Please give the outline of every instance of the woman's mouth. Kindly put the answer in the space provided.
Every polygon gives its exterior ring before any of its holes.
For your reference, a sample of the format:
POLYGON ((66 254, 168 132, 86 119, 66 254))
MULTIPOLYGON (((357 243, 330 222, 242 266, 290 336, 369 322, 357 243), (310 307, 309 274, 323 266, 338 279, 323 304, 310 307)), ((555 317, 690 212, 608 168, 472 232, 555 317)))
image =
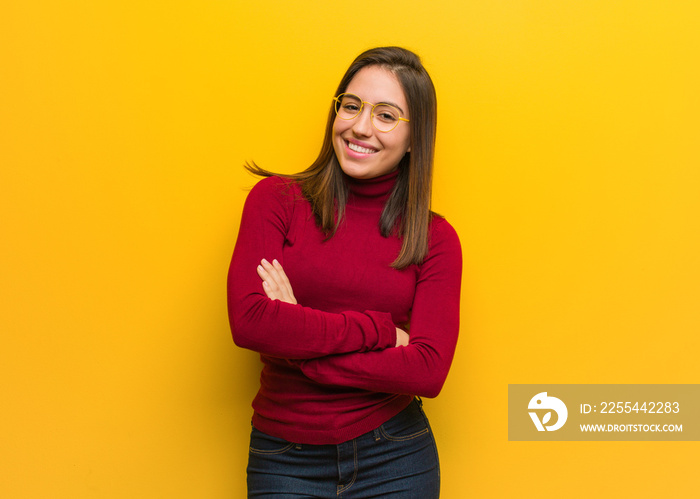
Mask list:
POLYGON ((361 146, 351 142, 345 142, 347 143, 347 147, 352 151, 363 154, 373 154, 377 152, 379 152, 375 149, 369 148, 361 146))

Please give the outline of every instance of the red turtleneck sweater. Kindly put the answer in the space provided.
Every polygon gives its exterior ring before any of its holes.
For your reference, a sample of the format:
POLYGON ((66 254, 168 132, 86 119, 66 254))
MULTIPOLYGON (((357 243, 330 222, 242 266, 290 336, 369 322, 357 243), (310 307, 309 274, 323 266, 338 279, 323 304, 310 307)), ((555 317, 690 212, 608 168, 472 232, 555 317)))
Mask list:
POLYGON ((397 177, 396 172, 375 179, 357 180, 348 177, 349 195, 345 215, 335 235, 327 241, 316 225, 311 208, 295 182, 275 177, 264 178, 252 189, 247 198, 228 277, 228 305, 232 333, 236 345, 259 352, 263 363, 260 389, 253 403, 253 425, 263 432, 297 443, 318 444, 339 444, 376 428, 408 406, 414 395, 433 397, 441 390, 452 360, 459 330, 459 300, 461 276, 461 248, 455 231, 442 217, 435 216, 431 223, 429 253, 423 263, 400 270, 390 268, 402 245, 399 237, 382 237, 377 223, 397 177), (295 305, 267 299, 256 269, 262 258, 281 262, 299 304, 295 305), (396 325, 407 330, 410 323, 410 345, 396 348, 396 325))

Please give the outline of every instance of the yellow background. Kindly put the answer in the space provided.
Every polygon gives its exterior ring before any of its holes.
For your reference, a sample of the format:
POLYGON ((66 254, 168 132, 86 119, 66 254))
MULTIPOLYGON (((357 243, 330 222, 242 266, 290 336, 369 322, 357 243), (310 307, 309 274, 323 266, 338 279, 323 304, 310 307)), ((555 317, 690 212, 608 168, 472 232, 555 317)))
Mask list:
POLYGON ((695 497, 698 442, 507 442, 507 383, 700 383, 700 189, 699 118, 700 7, 696 1, 541 0, 296 2, 204 0, 161 1, 11 0, 0 5, 0 495, 4 498, 212 498, 243 497, 251 400, 257 388, 258 361, 255 354, 233 347, 225 309, 225 277, 247 188, 255 182, 240 166, 247 159, 283 173, 304 169, 317 154, 331 96, 345 68, 360 51, 376 45, 399 44, 419 52, 437 85, 439 103, 438 145, 433 208, 446 215, 461 236, 464 254, 463 328, 452 372, 440 397, 426 402, 441 453, 444 497, 695 497))

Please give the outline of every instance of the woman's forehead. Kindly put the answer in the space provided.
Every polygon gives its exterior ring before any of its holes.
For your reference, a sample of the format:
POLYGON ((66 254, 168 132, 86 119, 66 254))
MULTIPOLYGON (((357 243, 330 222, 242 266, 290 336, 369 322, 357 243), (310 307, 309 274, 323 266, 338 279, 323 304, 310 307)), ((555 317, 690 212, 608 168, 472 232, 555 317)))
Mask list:
POLYGON ((406 111, 407 105, 407 101, 398 79, 393 73, 379 66, 370 66, 362 69, 354 76, 347 87, 346 92, 358 95, 361 99, 374 104, 379 103, 388 103, 396 105, 406 111))

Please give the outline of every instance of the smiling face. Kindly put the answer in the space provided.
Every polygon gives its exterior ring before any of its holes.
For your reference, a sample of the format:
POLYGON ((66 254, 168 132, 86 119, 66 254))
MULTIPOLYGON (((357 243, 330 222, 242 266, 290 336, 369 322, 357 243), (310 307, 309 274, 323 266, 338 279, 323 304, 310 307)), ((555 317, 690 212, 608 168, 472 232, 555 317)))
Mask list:
MULTIPOLYGON (((337 159, 344 173, 356 179, 370 179, 386 174, 396 169, 399 162, 410 149, 410 131, 408 122, 399 122, 395 129, 386 133, 378 131, 371 123, 371 106, 365 104, 360 115, 353 119, 345 120, 336 116, 333 126, 333 145, 337 159)), ((374 104, 383 103, 391 104, 399 108, 402 117, 409 119, 407 102, 403 91, 396 77, 390 72, 378 66, 368 66, 359 71, 350 82, 345 92, 357 95, 364 101, 374 104)))

